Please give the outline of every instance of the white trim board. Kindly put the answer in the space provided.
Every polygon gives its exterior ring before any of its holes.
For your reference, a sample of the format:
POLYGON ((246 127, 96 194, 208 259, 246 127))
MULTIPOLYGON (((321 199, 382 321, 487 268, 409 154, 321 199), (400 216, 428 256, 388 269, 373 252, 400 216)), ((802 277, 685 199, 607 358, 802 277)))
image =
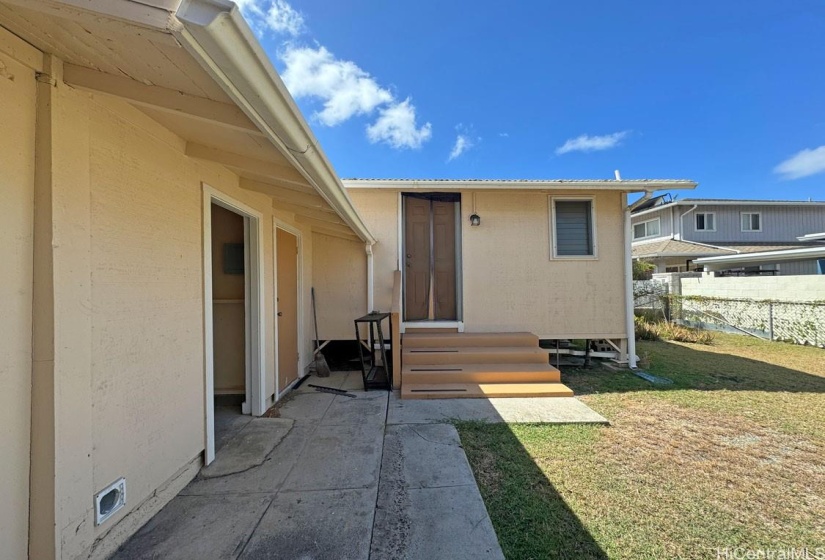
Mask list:
POLYGON ((400 333, 404 333, 407 328, 423 329, 434 328, 432 329, 441 328, 455 328, 459 332, 464 332, 464 321, 401 321, 400 333))
POLYGON ((262 214, 224 193, 203 183, 203 286, 204 318, 204 351, 205 465, 211 464, 215 457, 214 409, 214 356, 212 294, 212 253, 211 204, 216 204, 244 217, 245 241, 245 298, 247 327, 246 332, 246 401, 243 413, 259 416, 266 411, 265 382, 265 344, 264 337, 265 327, 262 271, 263 267, 263 245, 262 214))

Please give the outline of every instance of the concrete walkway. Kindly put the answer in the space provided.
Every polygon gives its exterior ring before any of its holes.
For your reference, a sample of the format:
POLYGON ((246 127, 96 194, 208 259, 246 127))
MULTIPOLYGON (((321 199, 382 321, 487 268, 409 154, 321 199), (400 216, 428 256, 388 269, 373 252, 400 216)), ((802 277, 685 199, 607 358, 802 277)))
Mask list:
MULTIPOLYGON (((342 372, 325 379, 312 378, 281 405, 281 419, 224 418, 216 461, 206 469, 113 556, 118 559, 369 559, 500 559, 504 557, 454 426, 444 423, 449 418, 506 421, 487 400, 403 401, 383 391, 362 392, 360 374, 342 372), (314 392, 309 383, 352 390, 356 398, 314 392)), ((567 403, 558 414, 571 422, 575 404, 567 403)), ((581 420, 595 421, 588 407, 583 405, 581 420)), ((532 401, 559 401, 563 399, 522 399, 532 401)))

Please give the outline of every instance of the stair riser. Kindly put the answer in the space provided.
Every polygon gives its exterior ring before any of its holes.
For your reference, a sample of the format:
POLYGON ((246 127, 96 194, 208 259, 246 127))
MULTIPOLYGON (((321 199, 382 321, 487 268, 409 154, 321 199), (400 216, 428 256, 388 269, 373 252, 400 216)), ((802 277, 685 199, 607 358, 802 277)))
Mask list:
POLYGON ((436 336, 416 337, 404 337, 402 345, 405 349, 416 348, 470 347, 530 347, 534 348, 538 346, 538 338, 533 335, 508 336, 491 335, 489 336, 467 336, 463 337, 459 336, 453 337, 436 336))
POLYGON ((452 352, 419 352, 404 350, 402 357, 402 363, 406 366, 427 364, 431 365, 450 364, 499 364, 503 363, 516 364, 525 364, 530 363, 539 364, 549 364, 548 354, 544 352, 521 352, 517 351, 485 352, 462 351, 452 352))
POLYGON ((442 371, 440 372, 403 372, 404 383, 415 384, 440 384, 463 383, 560 383, 560 376, 557 371, 529 372, 464 372, 442 371))

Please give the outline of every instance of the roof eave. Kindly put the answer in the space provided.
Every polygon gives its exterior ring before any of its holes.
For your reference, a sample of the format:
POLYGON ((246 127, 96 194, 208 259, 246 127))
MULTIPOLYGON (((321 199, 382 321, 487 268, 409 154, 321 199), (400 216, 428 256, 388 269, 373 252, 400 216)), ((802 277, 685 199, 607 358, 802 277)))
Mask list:
POLYGON ((434 191, 441 190, 598 190, 618 191, 627 193, 675 189, 693 189, 697 186, 696 182, 685 180, 550 180, 543 181, 539 180, 518 181, 510 180, 405 180, 396 179, 380 180, 346 179, 342 181, 346 188, 353 189, 426 190, 434 191))
POLYGON ((821 247, 809 247, 798 249, 794 249, 748 253, 743 253, 732 255, 726 255, 714 257, 705 257, 693 260, 695 264, 706 265, 723 265, 730 264, 732 265, 771 262, 778 262, 794 260, 812 260, 821 258, 825 258, 825 246, 821 247))
POLYGON ((376 240, 356 210, 344 187, 288 91, 235 4, 227 0, 184 0, 175 15, 181 25, 170 29, 184 46, 272 143, 305 177, 364 243, 374 244, 376 240))

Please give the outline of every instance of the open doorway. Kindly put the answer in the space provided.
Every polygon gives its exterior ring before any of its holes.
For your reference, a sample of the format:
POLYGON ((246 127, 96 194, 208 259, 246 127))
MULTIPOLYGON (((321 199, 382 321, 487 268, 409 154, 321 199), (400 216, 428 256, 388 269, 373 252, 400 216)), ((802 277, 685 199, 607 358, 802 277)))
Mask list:
POLYGON ((242 415, 249 414, 246 387, 247 357, 246 350, 246 317, 247 291, 245 257, 245 228, 243 216, 213 202, 211 206, 212 284, 213 332, 214 426, 216 451, 231 437, 235 426, 241 424, 242 415))
POLYGON ((265 411, 263 357, 263 301, 261 283, 262 258, 261 243, 261 216, 257 212, 211 188, 204 186, 204 298, 205 396, 205 464, 211 463, 215 456, 216 442, 231 436, 233 425, 237 425, 242 415, 260 416, 265 411))

